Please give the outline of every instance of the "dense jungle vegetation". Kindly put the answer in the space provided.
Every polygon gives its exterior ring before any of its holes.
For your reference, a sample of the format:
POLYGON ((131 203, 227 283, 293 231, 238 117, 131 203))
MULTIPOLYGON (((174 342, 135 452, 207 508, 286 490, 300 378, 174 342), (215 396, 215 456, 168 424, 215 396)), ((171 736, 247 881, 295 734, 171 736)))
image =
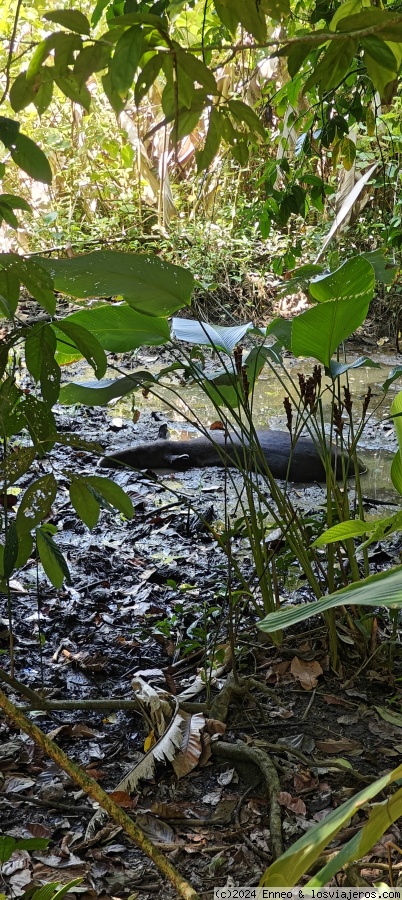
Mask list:
MULTIPOLYGON (((401 128, 402 3, 364 0, 110 0, 79 3, 7 0, 1 9, 0 379, 0 589, 2 634, 0 792, 0 895, 53 900, 64 895, 146 897, 133 889, 133 865, 126 881, 102 882, 113 866, 97 846, 99 828, 109 847, 117 831, 105 823, 104 812, 154 864, 169 896, 210 896, 214 885, 399 886, 401 877, 398 820, 402 814, 400 750, 400 648, 402 488, 402 366, 398 360, 402 295, 400 278, 402 233, 401 128), (212 446, 222 475, 223 510, 219 516, 201 504, 202 483, 157 480, 145 458, 139 483, 155 487, 151 514, 127 473, 105 476, 97 468, 110 427, 103 409, 129 396, 134 427, 161 397, 168 415, 178 412, 212 446), (137 591, 149 576, 163 596, 145 615, 111 641, 110 658, 125 641, 120 698, 99 680, 78 699, 56 669, 61 652, 66 665, 91 668, 75 631, 81 612, 64 617, 66 601, 79 597, 78 555, 95 556, 104 539, 105 566, 118 557, 123 582, 131 565, 137 591), (294 715, 269 685, 280 686, 288 647, 293 647, 292 677, 312 698, 343 694, 354 679, 383 680, 381 702, 368 691, 379 737, 393 746, 376 745, 359 769, 354 741, 322 741, 313 757, 304 744, 279 748, 261 737, 268 717, 294 715), (230 825, 205 873, 187 823, 186 842, 165 823, 182 788, 208 776, 207 763, 222 766, 220 788, 247 768, 246 789, 231 807, 230 825), (112 724, 115 709, 120 737, 134 714, 142 721, 141 757, 125 776, 100 786, 104 773, 88 763, 88 740, 112 724), (152 567, 135 528, 164 526, 159 541, 181 542, 166 511, 176 504, 183 512, 187 559, 209 553, 211 583, 152 567), (396 438, 389 478, 393 501, 373 504, 366 495, 359 449, 382 421, 396 438), (396 354, 378 390, 353 393, 350 380, 355 371, 379 368, 376 358, 350 353, 349 337, 367 334, 367 317, 377 322, 377 337, 396 346, 396 354), (256 422, 255 397, 261 375, 282 394, 278 441, 287 448, 279 479, 256 422), (64 774, 53 796, 32 792, 27 801, 50 810, 49 817, 30 821, 15 795, 32 787, 51 759, 64 774), (242 807, 259 784, 268 807, 259 845, 243 824, 242 807), (61 744, 80 709, 98 715, 96 732, 80 720, 80 751, 64 753, 61 744), (255 730, 248 740, 230 710, 247 702, 254 704, 255 730), (214 412, 209 422, 186 397, 194 384, 214 412), (79 798, 85 798, 86 828, 71 826, 67 818, 79 798), (30 767, 22 777, 15 744, 26 735, 30 767), (296 476, 304 445, 314 455, 307 478, 296 476), (326 805, 328 771, 343 780, 326 805), (317 478, 323 486, 314 494, 291 484, 317 478), (152 646, 153 667, 142 665, 141 644, 152 646), (58 618, 64 631, 58 648, 49 624, 58 618), (42 870, 67 859, 66 877, 42 870), (322 795, 314 814, 300 795, 322 795), (120 548, 136 534, 127 559, 120 548), (127 673, 134 674, 133 692, 128 699, 127 673), (318 691, 318 678, 337 680, 318 691), (65 821, 51 817, 59 802, 65 821), (155 795, 154 807, 135 807, 155 795)), ((125 605, 117 602, 86 622, 113 626, 125 605)), ((98 573, 105 604, 115 595, 118 570, 98 573)), ((176 475, 189 467, 188 453, 163 453, 162 460, 176 475)), ((358 705, 354 725, 366 716, 358 705)), ((106 665, 97 660, 91 678, 106 665)))

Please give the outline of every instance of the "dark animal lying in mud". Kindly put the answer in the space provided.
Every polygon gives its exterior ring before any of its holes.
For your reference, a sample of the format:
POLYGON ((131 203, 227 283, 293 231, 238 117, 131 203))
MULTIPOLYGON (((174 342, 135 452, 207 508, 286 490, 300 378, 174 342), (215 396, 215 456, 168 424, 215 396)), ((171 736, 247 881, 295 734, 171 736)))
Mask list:
MULTIPOLYGON (((125 466, 141 469, 156 469, 167 468, 178 471, 183 471, 193 467, 224 466, 238 466, 263 472, 267 465, 275 478, 299 482, 321 481, 325 479, 325 469, 319 453, 311 438, 300 437, 292 449, 290 435, 284 431, 257 431, 260 450, 247 448, 233 433, 228 435, 221 431, 210 432, 210 437, 203 436, 197 439, 184 441, 158 440, 139 444, 122 451, 118 451, 103 458, 100 465, 113 468, 125 466)), ((332 465, 337 478, 341 478, 345 470, 349 476, 354 474, 354 465, 346 455, 343 459, 333 446, 331 450, 332 465)))

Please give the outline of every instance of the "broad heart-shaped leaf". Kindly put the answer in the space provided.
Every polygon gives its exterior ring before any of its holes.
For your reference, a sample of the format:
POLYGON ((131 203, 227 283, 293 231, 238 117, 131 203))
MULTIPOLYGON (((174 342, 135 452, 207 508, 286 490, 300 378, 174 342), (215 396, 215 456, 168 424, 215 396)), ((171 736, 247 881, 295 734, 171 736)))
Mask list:
MULTIPOLYGON (((353 797, 349 799, 318 823, 314 825, 265 871, 260 881, 260 886, 268 888, 279 884, 285 887, 292 887, 300 882, 302 877, 310 868, 326 846, 330 843, 343 826, 369 801, 388 786, 402 777, 402 765, 365 787, 353 797)), ((377 841, 393 817, 386 822, 387 799, 383 807, 383 814, 380 832, 373 826, 372 833, 373 841, 370 847, 377 841)), ((320 886, 328 883, 330 877, 316 881, 312 879, 306 884, 306 895, 308 896, 309 886, 320 886)), ((365 851, 356 852, 354 856, 347 858, 359 859, 367 853, 370 848, 366 847, 365 851)), ((376 813, 379 806, 375 806, 373 812, 376 813)), ((400 804, 399 790, 396 795, 400 804)), ((340 863, 335 871, 340 870, 340 863)), ((355 836, 360 839, 360 834, 355 836)), ((343 853, 341 849, 339 856, 343 853)))
POLYGON ((332 355, 341 342, 347 338, 364 320, 367 314, 369 304, 373 296, 375 283, 373 267, 364 258, 356 257, 348 261, 330 275, 315 279, 310 285, 310 293, 320 304, 296 317, 292 325, 292 350, 295 356, 313 357, 319 360, 329 369, 332 355))
POLYGON ((71 323, 79 325, 88 330, 97 340, 103 349, 112 352, 126 352, 140 347, 144 345, 149 346, 161 345, 167 342, 170 336, 169 327, 165 318, 159 318, 145 315, 124 304, 106 304, 95 308, 79 311, 67 317, 63 321, 65 325, 71 323))
POLYGON ((240 343, 243 338, 248 331, 254 327, 252 322, 238 326, 223 326, 211 324, 196 320, 173 317, 172 322, 172 336, 179 340, 194 344, 208 345, 218 349, 224 350, 226 353, 230 354, 236 345, 240 343))
POLYGON ((126 395, 126 394, 155 380, 153 376, 146 372, 138 372, 128 376, 113 380, 107 380, 99 382, 89 381, 85 383, 70 383, 62 387, 60 393, 59 402, 64 405, 68 405, 81 404, 91 406, 105 406, 112 400, 126 395))
POLYGON ((312 298, 320 303, 347 298, 351 300, 363 298, 368 303, 372 300, 375 283, 373 267, 363 256, 355 256, 344 263, 337 269, 330 273, 312 279, 309 286, 309 292, 312 298))
POLYGON ((156 257, 143 254, 128 254, 115 251, 99 251, 66 260, 41 259, 41 264, 53 276, 55 289, 61 292, 77 298, 90 298, 122 295, 133 309, 152 316, 169 316, 185 305, 189 305, 194 284, 193 276, 189 270, 163 261, 156 257))
POLYGON ((71 584, 71 578, 67 564, 60 550, 55 543, 52 537, 53 527, 46 525, 41 525, 36 530, 36 539, 38 551, 41 563, 47 576, 51 582, 56 588, 60 588, 65 580, 71 584))
POLYGON ((258 625, 261 630, 271 633, 294 625, 311 617, 342 605, 348 606, 352 605, 376 607, 383 606, 389 609, 399 609, 402 605, 402 565, 391 570, 370 576, 357 584, 353 584, 332 594, 315 601, 297 607, 293 606, 267 615, 258 625))
POLYGON ((97 339, 89 330, 78 324, 66 319, 58 322, 57 328, 54 329, 59 342, 63 344, 61 332, 68 337, 67 345, 71 347, 71 343, 88 362, 94 370, 95 374, 98 379, 102 378, 106 371, 107 365, 107 359, 104 351, 101 345, 97 339))
POLYGON ((10 153, 13 160, 17 165, 31 177, 40 182, 50 185, 52 182, 52 174, 50 166, 46 156, 36 143, 24 134, 19 133, 16 137, 14 145, 10 149, 10 153))
POLYGON ((391 468, 391 479, 394 486, 399 493, 402 494, 402 410, 402 392, 399 392, 394 399, 391 405, 390 412, 390 417, 394 416, 394 425, 398 441, 398 446, 399 448, 393 460, 391 468))
POLYGON ((302 314, 293 320, 292 329, 292 351, 296 357, 312 357, 323 363, 326 368, 330 370, 331 357, 341 342, 347 338, 365 320, 370 302, 363 298, 358 298, 354 304, 349 300, 336 300, 318 305, 302 314))
POLYGON ((78 10, 74 9, 66 9, 64 10, 57 10, 52 12, 48 12, 43 15, 43 18, 49 21, 55 22, 70 30, 79 34, 88 35, 90 34, 90 26, 88 20, 84 14, 78 10))
POLYGON ((31 530, 42 522, 49 511, 54 501, 57 491, 57 483, 53 474, 49 473, 38 479, 28 487, 23 496, 16 517, 16 523, 18 534, 21 535, 31 530))

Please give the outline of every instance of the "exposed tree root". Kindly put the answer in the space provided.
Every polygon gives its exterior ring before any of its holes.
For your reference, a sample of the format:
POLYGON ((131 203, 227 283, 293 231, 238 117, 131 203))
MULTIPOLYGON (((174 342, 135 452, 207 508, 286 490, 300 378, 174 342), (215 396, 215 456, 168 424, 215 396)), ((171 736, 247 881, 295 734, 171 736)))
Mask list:
POLYGON ((160 850, 156 848, 144 833, 94 780, 84 770, 79 767, 51 740, 19 710, 14 706, 4 693, 0 691, 0 707, 11 720, 28 735, 84 790, 86 794, 99 803, 113 820, 119 825, 136 845, 149 857, 159 870, 170 882, 184 900, 200 900, 199 896, 191 886, 160 850))
POLYGON ((255 766, 260 771, 262 780, 266 789, 270 804, 270 814, 269 819, 270 823, 271 845, 273 860, 277 859, 283 851, 281 829, 281 814, 277 796, 280 790, 279 778, 275 767, 273 763, 265 752, 257 748, 250 747, 244 743, 231 744, 221 741, 211 743, 212 752, 214 756, 230 761, 234 766, 238 765, 244 771, 244 765, 251 767, 250 780, 254 780, 255 772, 255 766))

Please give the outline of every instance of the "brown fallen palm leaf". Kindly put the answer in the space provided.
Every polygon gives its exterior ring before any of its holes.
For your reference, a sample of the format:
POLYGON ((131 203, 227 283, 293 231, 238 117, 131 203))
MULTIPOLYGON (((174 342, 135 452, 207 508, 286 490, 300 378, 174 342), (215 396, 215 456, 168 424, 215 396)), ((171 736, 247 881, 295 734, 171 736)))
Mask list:
MULTIPOLYGON (((151 686, 139 676, 132 683, 137 699, 151 730, 157 739, 144 756, 119 783, 114 790, 114 794, 121 791, 129 793, 135 790, 141 780, 149 780, 154 776, 156 763, 172 762, 177 776, 181 777, 191 771, 197 765, 203 749, 200 734, 205 725, 205 717, 201 714, 190 715, 179 710, 179 699, 151 686)), ((106 819, 103 810, 98 810, 89 823, 86 834, 86 839, 91 838, 96 830, 106 819)))

